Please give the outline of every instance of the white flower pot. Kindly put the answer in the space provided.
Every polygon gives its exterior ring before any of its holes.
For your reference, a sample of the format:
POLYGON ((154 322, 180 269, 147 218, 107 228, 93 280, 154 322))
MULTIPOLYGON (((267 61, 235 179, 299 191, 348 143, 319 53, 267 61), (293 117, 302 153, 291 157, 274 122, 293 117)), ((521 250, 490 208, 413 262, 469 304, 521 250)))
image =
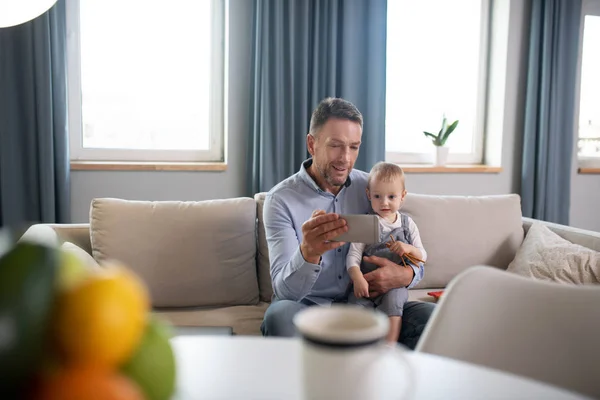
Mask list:
POLYGON ((444 166, 446 165, 449 151, 449 148, 445 146, 436 146, 436 154, 435 165, 438 166, 444 166))

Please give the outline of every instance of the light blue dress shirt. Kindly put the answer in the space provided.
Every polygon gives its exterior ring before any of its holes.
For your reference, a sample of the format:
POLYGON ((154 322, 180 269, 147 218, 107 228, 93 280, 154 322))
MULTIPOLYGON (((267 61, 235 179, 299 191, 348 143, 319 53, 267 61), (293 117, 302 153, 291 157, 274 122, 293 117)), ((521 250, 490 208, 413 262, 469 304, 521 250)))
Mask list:
MULTIPOLYGON (((306 169, 312 164, 312 158, 302 163, 298 172, 280 183, 268 192, 264 206, 264 222, 269 251, 271 277, 275 298, 299 301, 308 301, 321 305, 328 305, 335 301, 344 301, 351 280, 346 270, 345 262, 349 247, 348 243, 341 247, 328 251, 322 255, 320 264, 313 264, 305 261, 300 250, 300 244, 303 238, 302 224, 307 221, 315 210, 322 209, 328 213, 349 214, 364 214, 372 212, 366 193, 368 173, 357 170, 352 170, 346 183, 336 196, 319 188, 306 169)), ((415 274, 409 288, 415 286, 423 277, 423 266, 413 267, 415 274)))

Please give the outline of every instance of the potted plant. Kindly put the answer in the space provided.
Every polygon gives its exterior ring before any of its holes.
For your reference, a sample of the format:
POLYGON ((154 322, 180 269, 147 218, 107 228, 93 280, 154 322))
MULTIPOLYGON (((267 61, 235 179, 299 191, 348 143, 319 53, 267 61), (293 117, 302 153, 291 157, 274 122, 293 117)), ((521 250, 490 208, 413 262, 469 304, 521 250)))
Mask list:
POLYGON ((449 148, 445 146, 446 142, 451 134, 456 128, 458 124, 458 120, 454 121, 452 124, 448 125, 446 116, 444 114, 441 128, 437 135, 429 132, 424 131, 425 137, 431 138, 432 142, 436 147, 436 160, 435 165, 439 166, 443 166, 446 164, 449 148))

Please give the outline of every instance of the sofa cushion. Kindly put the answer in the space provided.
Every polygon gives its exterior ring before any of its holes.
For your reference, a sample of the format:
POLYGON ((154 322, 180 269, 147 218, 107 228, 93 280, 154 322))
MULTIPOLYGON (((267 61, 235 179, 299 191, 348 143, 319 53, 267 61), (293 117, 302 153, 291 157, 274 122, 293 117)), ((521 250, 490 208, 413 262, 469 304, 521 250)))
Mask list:
POLYGON ((519 195, 471 196, 438 196, 414 194, 408 193, 401 211, 412 217, 419 229, 423 244, 428 254, 424 278, 416 287, 421 288, 436 288, 445 287, 452 278, 465 269, 474 265, 487 265, 506 269, 514 257, 523 240, 523 231, 520 199, 519 195))
POLYGON ((260 292, 260 297, 261 301, 270 302, 272 298, 273 292, 270 271, 270 263, 263 217, 263 208, 266 196, 266 192, 255 194, 254 198, 257 204, 257 215, 258 223, 257 229, 258 237, 257 260, 257 269, 260 292))
POLYGON ((186 309, 178 310, 174 309, 168 310, 153 310, 158 314, 169 321, 176 326, 195 326, 218 327, 232 327, 235 335, 261 335, 260 326, 263 320, 264 314, 269 304, 262 302, 257 305, 251 306, 236 306, 220 308, 210 308, 186 309))
POLYGON ((161 202, 139 201, 129 201, 117 199, 94 199, 91 205, 90 218, 91 241, 94 258, 100 263, 110 260, 117 260, 128 266, 144 279, 149 288, 154 306, 165 307, 249 305, 258 303, 258 288, 255 257, 256 253, 256 205, 254 200, 249 198, 234 198, 234 199, 187 202, 165 201, 161 202))
POLYGON ((509 264, 508 271, 531 278, 561 283, 582 284, 600 284, 600 253, 582 246, 570 242, 562 238, 541 223, 534 223, 529 229, 527 234, 513 261, 509 264))

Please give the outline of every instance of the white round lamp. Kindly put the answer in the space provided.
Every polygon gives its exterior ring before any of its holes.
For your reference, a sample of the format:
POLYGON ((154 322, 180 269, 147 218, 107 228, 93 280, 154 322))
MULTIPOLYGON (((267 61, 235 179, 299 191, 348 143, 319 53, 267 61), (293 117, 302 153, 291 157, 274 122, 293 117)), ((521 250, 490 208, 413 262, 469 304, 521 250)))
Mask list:
POLYGON ((0 0, 0 28, 8 27, 18 25, 36 18, 45 12, 56 3, 57 0, 0 0))

